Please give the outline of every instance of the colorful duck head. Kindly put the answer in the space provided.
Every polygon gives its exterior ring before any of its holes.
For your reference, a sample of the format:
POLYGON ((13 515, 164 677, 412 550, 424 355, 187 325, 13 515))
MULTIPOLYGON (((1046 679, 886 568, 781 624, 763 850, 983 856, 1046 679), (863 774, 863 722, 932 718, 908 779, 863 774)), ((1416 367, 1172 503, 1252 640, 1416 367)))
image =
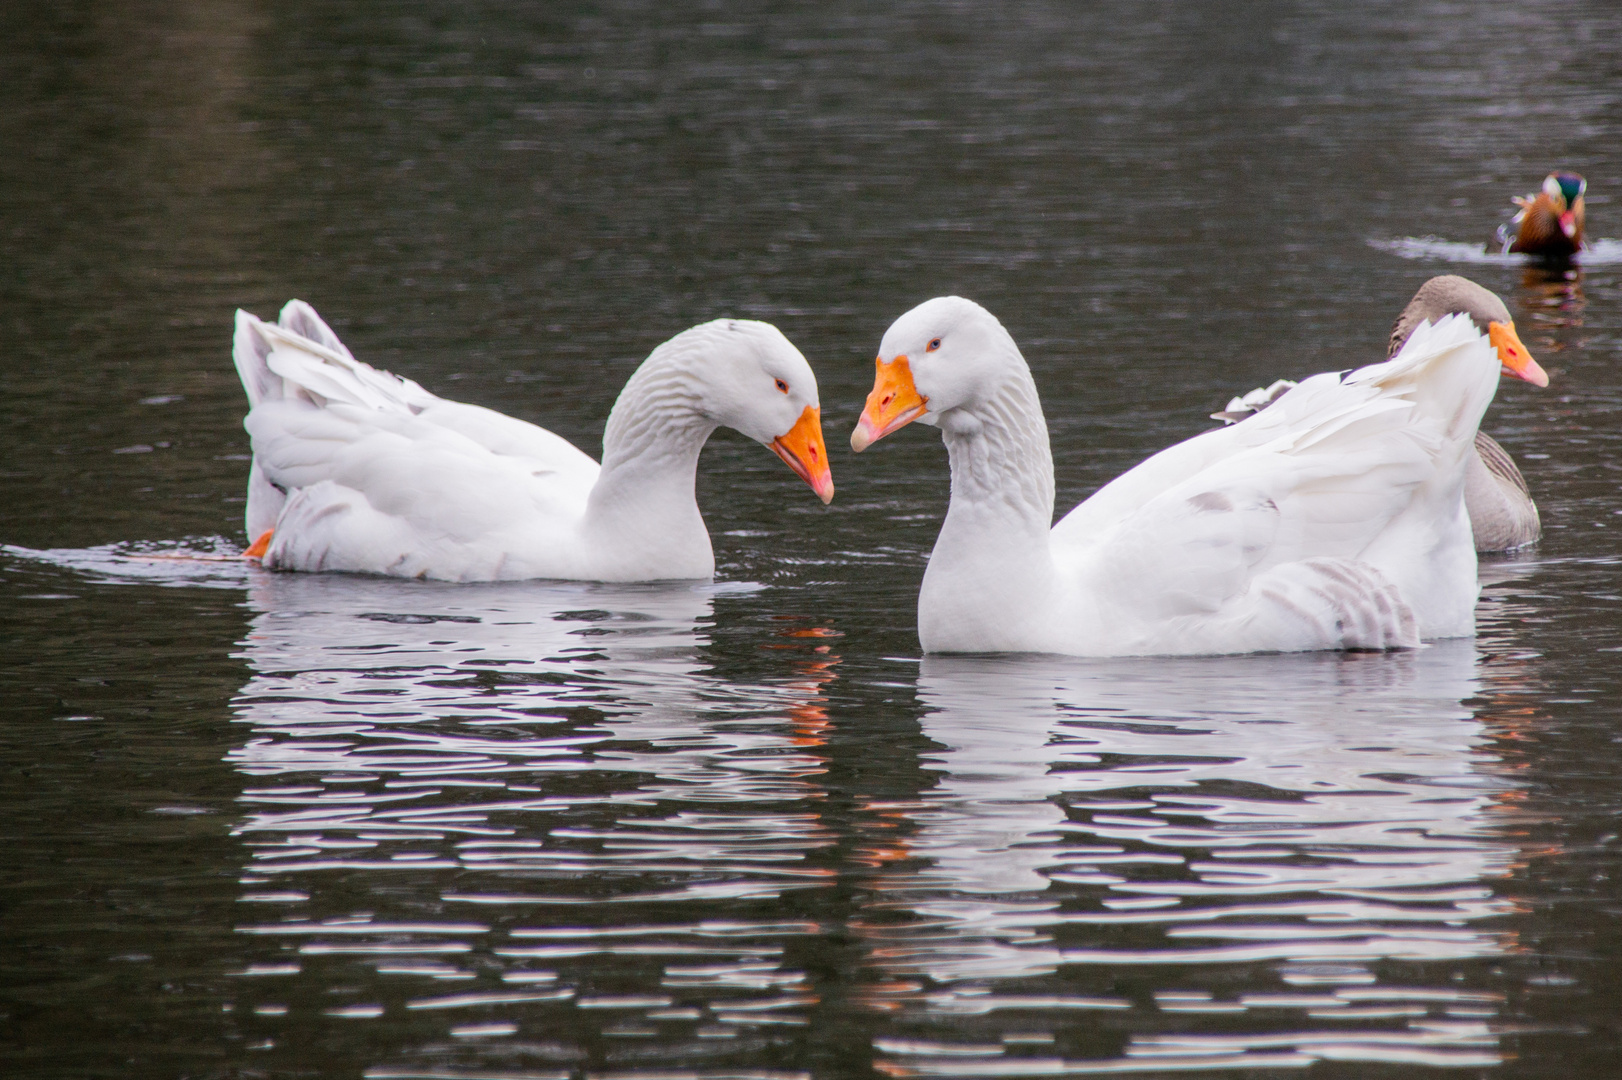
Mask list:
POLYGON ((1505 248, 1505 252, 1530 254, 1551 258, 1568 258, 1583 247, 1585 179, 1574 172, 1558 171, 1546 176, 1540 191, 1524 197, 1514 197, 1513 201, 1521 208, 1511 223, 1514 235, 1505 248))

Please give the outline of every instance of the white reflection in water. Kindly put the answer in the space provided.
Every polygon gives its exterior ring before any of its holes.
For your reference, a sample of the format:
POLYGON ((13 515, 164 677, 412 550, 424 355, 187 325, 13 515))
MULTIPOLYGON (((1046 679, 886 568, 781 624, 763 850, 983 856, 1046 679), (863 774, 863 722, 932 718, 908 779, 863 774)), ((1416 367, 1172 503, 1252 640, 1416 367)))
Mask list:
POLYGON ((921 733, 935 749, 887 764, 880 790, 857 794, 859 844, 837 863, 858 888, 801 901, 802 890, 833 883, 835 827, 823 821, 828 724, 823 689, 838 671, 831 630, 808 620, 766 623, 752 683, 719 678, 708 663, 714 588, 548 584, 449 586, 334 576, 267 575, 222 558, 98 549, 24 554, 107 581, 247 589, 254 622, 240 652, 252 675, 232 704, 244 735, 229 759, 243 779, 242 955, 231 980, 236 1010, 292 1046, 310 1025, 392 1025, 369 1076, 462 1075, 499 1061, 531 1071, 635 1039, 665 1062, 713 1062, 719 1044, 796 1059, 819 992, 801 962, 835 932, 866 944, 853 1001, 874 1021, 876 1065, 891 1076, 1074 1075, 1303 1067, 1325 1059, 1476 1068, 1501 1061, 1501 996, 1448 975, 1514 949, 1491 884, 1523 856, 1508 838, 1515 796, 1480 717, 1511 734, 1525 706, 1526 665, 1499 658, 1483 679, 1470 641, 1403 654, 1110 661, 1039 658, 926 658, 917 680, 921 733))
MULTIPOLYGON (((941 748, 923 763, 940 781, 905 812, 912 829, 878 880, 885 917, 863 926, 874 964, 921 993, 888 998, 923 1024, 999 1010, 1124 1009, 1131 1003, 1108 994, 1070 999, 994 993, 990 982, 1063 974, 1072 988, 1146 968, 1165 1034, 1133 1034, 1121 1059, 1045 1061, 1056 1072, 1303 1066, 1320 1059, 1390 1060, 1437 1065, 1483 1065, 1499 1061, 1497 1037, 1485 1024, 1498 999, 1405 981, 1388 984, 1394 961, 1454 961, 1499 955, 1511 944, 1483 922, 1507 911, 1486 882, 1507 872, 1517 850, 1494 830, 1495 807, 1506 791, 1467 699, 1478 693, 1473 642, 1452 642, 1411 653, 1092 662, 1041 658, 925 658, 919 681, 924 733, 941 748), (1237 1013, 1233 1033, 1190 1035, 1175 1018, 1190 1013, 1205 1017, 1203 1031, 1237 1013), (1200 976, 1246 964, 1244 995, 1200 976)), ((889 1063, 906 1075, 994 1075, 1035 1064, 1029 1059, 909 1043, 889 1063)))
POLYGON ((804 993, 805 975, 784 961, 784 941, 820 932, 817 924, 783 919, 723 919, 718 904, 772 899, 829 881, 830 871, 806 865, 808 854, 833 842, 818 813, 826 719, 819 691, 838 665, 817 627, 783 625, 770 640, 788 638, 778 679, 745 685, 715 678, 700 653, 718 587, 522 583, 490 586, 443 586, 335 576, 254 575, 249 596, 256 615, 241 654, 254 673, 233 704, 249 734, 229 759, 246 779, 239 833, 251 855, 243 880, 260 919, 238 929, 327 968, 305 976, 363 983, 364 994, 390 997, 378 978, 461 981, 453 993, 409 993, 395 1011, 438 1037, 467 1035, 451 1025, 472 1016, 510 1025, 482 1036, 601 1033, 632 1014, 637 1033, 652 1019, 673 1053, 693 1039, 797 1026, 817 999, 804 993))

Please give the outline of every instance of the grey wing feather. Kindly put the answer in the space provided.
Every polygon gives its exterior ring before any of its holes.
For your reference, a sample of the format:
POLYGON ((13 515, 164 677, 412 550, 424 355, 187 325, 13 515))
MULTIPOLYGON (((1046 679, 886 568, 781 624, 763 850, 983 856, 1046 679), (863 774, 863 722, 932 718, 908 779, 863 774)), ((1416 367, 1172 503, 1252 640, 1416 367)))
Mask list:
POLYGON ((1485 433, 1478 431, 1474 441, 1476 451, 1489 472, 1501 481, 1513 487, 1530 498, 1529 488, 1522 474, 1507 451, 1493 439, 1485 433))

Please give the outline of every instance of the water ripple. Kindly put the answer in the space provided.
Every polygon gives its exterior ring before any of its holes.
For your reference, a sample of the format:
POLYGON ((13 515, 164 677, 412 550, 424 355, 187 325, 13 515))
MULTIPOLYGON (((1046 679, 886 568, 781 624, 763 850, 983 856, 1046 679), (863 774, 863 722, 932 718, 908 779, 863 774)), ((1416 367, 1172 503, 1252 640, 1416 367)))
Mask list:
MULTIPOLYGON (((1501 956, 1516 946, 1495 921, 1512 911, 1484 882, 1507 874, 1521 855, 1498 822, 1515 789, 1497 765, 1470 699, 1481 692, 1469 643, 1446 643, 1409 655, 1084 663, 1039 659, 926 659, 918 680, 936 785, 900 811, 912 828, 886 856, 859 926, 873 964, 897 986, 882 1003, 926 1033, 957 1017, 1006 1008, 1039 1015, 1057 1009, 1057 998, 1003 998, 988 986, 1060 976, 1090 985, 1133 969, 1165 970, 1174 986, 1156 991, 1151 1017, 1238 1016, 1243 1033, 1201 1036, 1154 1032, 1154 1019, 1128 1038, 1122 1059, 1100 1060, 1010 1058, 963 1047, 875 1042, 890 1075, 1079 1075, 1174 1069, 1302 1067, 1322 1059, 1478 1067, 1500 1061, 1496 1029, 1486 1022, 1500 1000, 1392 978, 1390 963, 1501 956), (1278 992, 1236 995, 1201 970, 1230 972, 1239 966, 1276 981, 1278 992), (1365 1024, 1353 1031, 1314 1032, 1309 1022, 1325 1018, 1365 1024), (1471 1018, 1450 1020, 1447 1010, 1466 1004, 1471 1018)), ((1131 1003, 1103 995, 1073 1007, 1106 1009, 1131 1003)))
MULTIPOLYGON (((1491 266, 1515 266, 1536 265, 1537 259, 1521 254, 1510 254, 1491 249, 1486 244, 1451 241, 1432 236, 1368 240, 1369 246, 1406 258, 1491 266)), ((1622 262, 1622 240, 1601 238, 1588 241, 1584 249, 1572 258, 1572 263, 1584 266, 1614 265, 1622 262)))
POLYGON ((246 735, 228 758, 245 780, 237 827, 248 861, 242 881, 258 895, 282 897, 284 917, 238 927, 249 938, 286 941, 301 959, 324 966, 299 973, 304 980, 454 979, 468 987, 449 994, 378 993, 386 1005, 331 1015, 481 1015, 492 1019, 444 1026, 442 1036, 496 1040, 566 1022, 624 1036, 729 1037, 747 1029, 770 1042, 808 1023, 804 1011, 818 1004, 786 943, 823 934, 822 925, 798 919, 714 919, 715 904, 757 904, 832 883, 832 873, 810 859, 836 841, 820 815, 825 715, 821 690, 839 664, 823 641, 831 632, 794 630, 779 680, 740 685, 715 678, 698 654, 716 593, 712 588, 546 584, 451 588, 351 578, 269 575, 254 578, 249 600, 258 613, 239 653, 254 673, 233 704, 246 735), (395 879, 409 881, 418 918, 376 918, 344 897, 388 894, 395 879), (707 916, 684 922, 639 922, 621 915, 627 902, 691 908, 707 916), (268 881, 298 889, 264 894, 268 881))

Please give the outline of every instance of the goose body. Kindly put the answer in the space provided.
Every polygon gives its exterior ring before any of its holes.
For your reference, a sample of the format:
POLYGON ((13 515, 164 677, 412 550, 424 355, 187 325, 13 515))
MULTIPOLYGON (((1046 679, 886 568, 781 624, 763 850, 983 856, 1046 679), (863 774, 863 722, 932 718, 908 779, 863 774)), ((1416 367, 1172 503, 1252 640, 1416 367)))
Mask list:
POLYGON ((1492 345, 1465 315, 1418 326, 1396 358, 1346 374, 1326 373, 1304 380, 1264 412, 1165 449, 1119 477, 1052 525, 1054 486, 1046 426, 1032 376, 1012 337, 989 312, 965 298, 945 297, 926 302, 896 321, 881 343, 874 389, 851 441, 857 451, 915 419, 941 428, 953 472, 951 502, 919 593, 919 639, 928 652, 1045 652, 1090 655, 1227 653, 1415 646, 1423 639, 1470 635, 1477 592, 1475 552, 1461 496, 1475 429, 1496 388, 1500 366, 1492 345))
MULTIPOLYGON (((1478 553, 1494 553, 1515 550, 1537 541, 1541 535, 1540 516, 1527 484, 1510 454, 1485 432, 1476 431, 1473 453, 1467 461, 1464 499, 1478 553)), ((1426 281, 1395 322, 1388 347, 1388 358, 1396 355, 1419 324, 1459 312, 1468 316, 1485 333, 1494 321, 1513 325, 1506 307, 1496 295, 1465 278, 1444 274, 1426 281)), ((1268 406, 1297 384, 1283 379, 1231 400, 1223 411, 1211 416, 1232 424, 1268 406)), ((1520 373, 1508 366, 1503 370, 1518 377, 1520 373)), ((1545 375, 1541 383, 1533 376, 1534 385, 1547 385, 1545 375)))
POLYGON ((827 501, 833 490, 821 436, 816 381, 801 353, 772 325, 744 320, 719 320, 692 328, 659 346, 631 377, 607 421, 602 465, 548 430, 483 407, 442 399, 408 380, 358 362, 308 304, 294 300, 273 325, 239 310, 233 357, 252 407, 245 421, 253 449, 246 514, 246 528, 265 567, 284 570, 357 572, 458 581, 552 578, 621 581, 709 578, 715 569, 710 540, 693 494, 698 454, 713 429, 724 423, 770 446, 827 501))

